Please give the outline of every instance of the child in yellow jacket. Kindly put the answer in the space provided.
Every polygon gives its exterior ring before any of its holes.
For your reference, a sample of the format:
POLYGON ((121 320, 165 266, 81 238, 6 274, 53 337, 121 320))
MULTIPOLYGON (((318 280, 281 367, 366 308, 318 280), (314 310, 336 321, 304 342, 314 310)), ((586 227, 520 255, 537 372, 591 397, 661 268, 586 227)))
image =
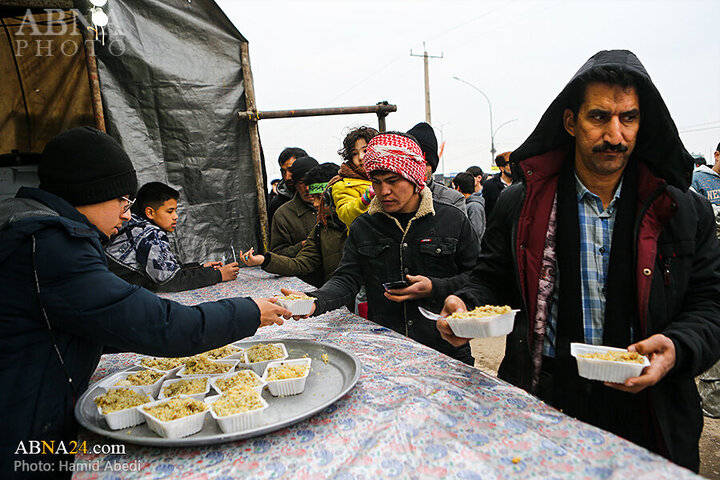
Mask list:
POLYGON ((358 216, 367 211, 369 204, 374 196, 374 192, 362 164, 367 143, 379 132, 371 127, 362 126, 349 132, 343 142, 343 148, 337 152, 343 157, 344 161, 340 168, 338 176, 333 178, 330 183, 331 193, 337 216, 349 228, 352 223, 358 216))

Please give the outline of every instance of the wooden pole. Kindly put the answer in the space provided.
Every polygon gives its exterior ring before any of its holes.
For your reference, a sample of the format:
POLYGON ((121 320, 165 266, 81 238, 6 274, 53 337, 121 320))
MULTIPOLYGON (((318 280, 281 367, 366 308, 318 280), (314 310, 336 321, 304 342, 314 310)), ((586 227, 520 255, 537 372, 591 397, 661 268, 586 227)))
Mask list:
POLYGON ((102 100, 100 90, 98 71, 94 47, 95 38, 89 29, 83 27, 83 36, 88 76, 95 123, 95 127, 99 130, 106 132, 106 128, 102 100))
POLYGON ((257 122, 258 118, 254 90, 254 85, 249 56, 249 48, 247 42, 241 42, 241 61, 245 91, 246 107, 247 112, 241 112, 240 118, 243 118, 242 113, 248 114, 244 118, 248 120, 248 124, 250 140, 251 152, 256 183, 258 211, 260 222, 260 230, 262 246, 262 253, 266 253, 269 243, 268 228, 269 230, 266 197, 266 192, 263 177, 259 135, 257 122))
POLYGON ((266 111, 253 111, 248 104, 247 111, 238 113, 241 119, 259 120, 277 118, 290 118, 316 116, 343 115, 354 114, 376 113, 379 117, 381 114, 384 116, 391 112, 397 111, 397 106, 382 102, 378 104, 370 106, 340 107, 301 109, 266 111))

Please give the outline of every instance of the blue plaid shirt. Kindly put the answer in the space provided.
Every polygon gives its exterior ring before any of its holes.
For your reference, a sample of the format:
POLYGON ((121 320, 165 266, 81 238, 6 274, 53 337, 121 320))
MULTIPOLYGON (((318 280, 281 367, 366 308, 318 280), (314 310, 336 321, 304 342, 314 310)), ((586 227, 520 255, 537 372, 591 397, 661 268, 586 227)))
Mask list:
MULTIPOLYGON (((588 190, 575 175, 580 232, 580 253, 581 299, 583 314, 583 327, 585 343, 596 345, 602 344, 605 309, 606 284, 616 212, 615 206, 620 195, 622 184, 621 180, 608 207, 604 209, 600 198, 588 190)), ((555 356, 556 323, 561 272, 558 268, 542 354, 551 357, 555 356)))

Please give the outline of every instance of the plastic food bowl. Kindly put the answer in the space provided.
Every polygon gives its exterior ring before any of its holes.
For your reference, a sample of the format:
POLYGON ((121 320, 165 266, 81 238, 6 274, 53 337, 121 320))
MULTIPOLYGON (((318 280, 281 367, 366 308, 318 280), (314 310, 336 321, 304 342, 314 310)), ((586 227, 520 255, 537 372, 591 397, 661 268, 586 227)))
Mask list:
POLYGON ((214 363, 229 364, 233 366, 226 372, 219 373, 215 374, 204 373, 192 374, 185 374, 186 367, 184 366, 176 373, 177 377, 182 378, 212 377, 217 377, 221 376, 226 375, 233 372, 235 367, 239 362, 238 360, 209 360, 214 363))
POLYGON ((157 418, 143 410, 144 407, 149 407, 165 403, 176 398, 190 398, 186 396, 182 395, 181 396, 160 400, 139 406, 135 407, 146 420, 149 428, 162 437, 172 439, 185 437, 199 432, 202 428, 206 414, 208 413, 209 409, 198 413, 170 421, 163 421, 157 418))
MULTIPOLYGON (((141 424, 145 422, 145 418, 138 412, 137 407, 131 407, 121 410, 104 414, 100 406, 96 406, 99 415, 104 418, 109 428, 113 430, 118 430, 127 428, 141 424)), ((144 392, 134 389, 129 389, 142 394, 144 392)), ((93 403, 95 398, 102 396, 104 393, 93 398, 93 403)), ((155 400, 151 396, 149 403, 155 400)))
POLYGON ((222 394, 224 391, 217 385, 218 381, 225 378, 229 378, 234 376, 240 374, 240 372, 247 372, 250 374, 260 382, 259 385, 251 388, 259 394, 261 394, 264 388, 268 383, 264 380, 255 372, 252 370, 248 369, 246 370, 242 370, 236 371, 230 374, 224 375, 219 377, 215 377, 211 379, 211 384, 214 390, 222 394))
POLYGON ((571 355, 576 358, 579 375, 584 378, 614 383, 624 383, 627 379, 641 375, 644 368, 650 365, 650 361, 647 357, 643 357, 644 361, 642 364, 580 357, 581 354, 596 353, 602 353, 611 351, 620 352, 627 352, 626 349, 617 348, 576 343, 571 343, 571 355))
POLYGON ((243 368, 252 370, 259 375, 262 375, 265 370, 266 366, 271 362, 285 360, 289 356, 286 348, 284 344, 280 343, 275 343, 271 345, 279 346, 283 352, 283 356, 279 358, 253 363, 242 363, 238 364, 238 368, 243 368))
MULTIPOLYGON (((119 381, 123 380, 133 374, 138 373, 142 370, 137 371, 123 372, 114 377, 105 387, 107 389, 128 388, 137 390, 141 390, 144 394, 149 395, 153 398, 157 398, 161 384, 168 378, 169 374, 166 372, 158 372, 164 374, 159 380, 152 384, 144 385, 134 385, 130 386, 118 385, 114 385, 119 381)), ((145 369, 150 371, 157 372, 157 370, 145 369)))
POLYGON ((217 422, 223 433, 230 433, 252 429, 258 425, 264 411, 268 408, 269 404, 260 396, 260 400, 263 406, 258 409, 226 416, 218 416, 213 409, 212 404, 222 396, 220 395, 209 397, 204 401, 210 405, 210 414, 217 422))
POLYGON ((146 357, 139 360, 133 364, 138 367, 143 369, 152 370, 167 374, 167 378, 173 378, 176 373, 183 367, 182 362, 180 365, 169 370, 162 370, 156 367, 150 367, 146 366, 141 363, 143 359, 148 358, 157 358, 155 357, 146 357))
POLYGON ((292 315, 308 315, 311 313, 312 307, 316 299, 312 297, 305 299, 298 299, 292 300, 281 297, 279 297, 276 304, 291 311, 292 315))
POLYGON ((513 310, 504 314, 474 318, 455 319, 447 317, 446 319, 453 332, 457 337, 464 338, 476 338, 495 337, 507 335, 512 332, 514 324, 515 315, 520 310, 513 310))
POLYGON ((189 377, 167 380, 163 382, 159 391, 158 399, 173 398, 179 396, 184 396, 198 400, 202 401, 209 392, 210 390, 212 377, 205 375, 206 376, 189 377), (167 386, 179 382, 192 380, 206 378, 206 386, 204 391, 200 393, 190 394, 176 395, 173 397, 169 397, 165 396, 163 389, 167 386))
POLYGON ((309 358, 296 359, 270 362, 267 366, 263 374, 262 379, 267 382, 268 388, 270 392, 273 396, 288 396, 300 394, 304 391, 306 381, 309 375, 312 360, 309 358), (270 368, 285 365, 285 364, 296 365, 304 365, 308 366, 308 370, 303 377, 279 380, 269 381, 267 379, 270 368))

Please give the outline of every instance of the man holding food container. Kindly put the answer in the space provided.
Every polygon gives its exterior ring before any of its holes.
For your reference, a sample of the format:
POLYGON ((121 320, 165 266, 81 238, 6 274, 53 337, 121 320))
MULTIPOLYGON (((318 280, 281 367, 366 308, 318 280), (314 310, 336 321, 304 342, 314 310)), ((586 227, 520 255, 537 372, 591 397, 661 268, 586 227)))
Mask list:
MULTIPOLYGON (((498 376, 534 394, 565 413, 619 435, 695 471, 699 468, 698 442, 702 429, 702 415, 694 378, 720 357, 720 251, 711 208, 706 200, 688 190, 694 161, 685 149, 663 100, 638 58, 628 50, 599 51, 577 73, 546 111, 533 133, 511 156, 512 167, 520 179, 502 193, 486 230, 481 256, 468 284, 445 300, 444 315, 487 304, 504 305, 520 309, 506 343, 506 352, 498 376), (649 357, 649 366, 623 383, 591 381, 581 377, 571 347, 572 343, 622 348, 649 357)), ((436 324, 444 339, 456 347, 469 341, 455 335, 445 319, 436 324)))

